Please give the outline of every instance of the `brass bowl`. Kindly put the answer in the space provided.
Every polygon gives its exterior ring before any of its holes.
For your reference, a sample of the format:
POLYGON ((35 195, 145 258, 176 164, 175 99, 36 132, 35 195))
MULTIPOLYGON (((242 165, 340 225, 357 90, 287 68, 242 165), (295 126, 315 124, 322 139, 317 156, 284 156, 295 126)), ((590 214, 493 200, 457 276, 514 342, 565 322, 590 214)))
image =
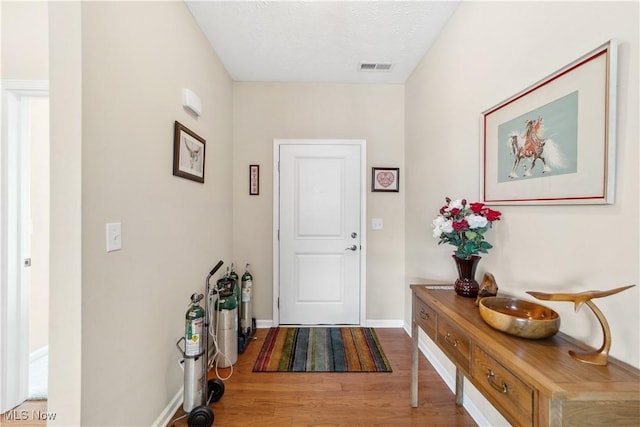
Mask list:
POLYGON ((520 337, 532 339, 540 339, 552 336, 558 332, 560 325, 560 317, 557 312, 549 308, 539 304, 515 298, 499 297, 494 296, 481 299, 479 306, 480 314, 484 321, 492 327, 508 334, 520 337))

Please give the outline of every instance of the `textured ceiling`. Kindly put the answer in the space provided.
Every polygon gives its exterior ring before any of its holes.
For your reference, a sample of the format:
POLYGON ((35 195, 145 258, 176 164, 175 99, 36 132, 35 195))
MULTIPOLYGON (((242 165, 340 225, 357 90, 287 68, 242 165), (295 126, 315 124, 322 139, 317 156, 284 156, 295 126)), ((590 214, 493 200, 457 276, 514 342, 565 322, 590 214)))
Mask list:
POLYGON ((459 1, 196 1, 185 1, 188 7, 233 79, 237 81, 292 82, 387 83, 404 83, 427 51, 457 6, 459 1), (393 64, 389 71, 359 71, 362 62, 393 64))

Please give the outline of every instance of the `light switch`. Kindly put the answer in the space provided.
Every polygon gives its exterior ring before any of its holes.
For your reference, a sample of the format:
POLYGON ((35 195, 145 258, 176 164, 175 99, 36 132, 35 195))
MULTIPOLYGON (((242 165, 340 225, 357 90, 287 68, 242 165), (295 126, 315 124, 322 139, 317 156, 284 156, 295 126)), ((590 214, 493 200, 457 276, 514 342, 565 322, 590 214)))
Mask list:
POLYGON ((108 252, 120 250, 122 246, 121 223, 106 223, 106 251, 108 252))
POLYGON ((372 221, 372 230, 382 230, 383 228, 383 219, 381 218, 373 218, 372 221))

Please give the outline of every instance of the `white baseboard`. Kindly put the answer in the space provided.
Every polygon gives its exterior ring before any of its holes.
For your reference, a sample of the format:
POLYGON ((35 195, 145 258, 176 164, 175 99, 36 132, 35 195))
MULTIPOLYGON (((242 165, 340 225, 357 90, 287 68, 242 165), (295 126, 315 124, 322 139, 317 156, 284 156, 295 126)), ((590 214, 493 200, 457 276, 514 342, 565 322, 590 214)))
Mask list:
POLYGON ((383 328, 402 328, 404 324, 404 320, 383 320, 367 319, 365 325, 366 327, 383 328))
MULTIPOLYGON (((418 345, 420 351, 425 357, 443 380, 454 395, 455 393, 455 378, 449 372, 434 353, 428 348, 423 340, 419 339, 418 345)), ((489 421, 468 396, 466 393, 463 393, 463 406, 476 423, 480 426, 488 426, 492 424, 489 421)), ((411 329, 405 322, 403 328, 407 334, 411 337, 411 329)))
POLYGON ((256 328, 259 329, 265 328, 269 328, 273 326, 273 321, 269 319, 270 320, 256 320, 256 328))
MULTIPOLYGON (((368 327, 389 328, 402 328, 404 324, 404 320, 383 320, 367 319, 364 326, 368 327)), ((274 323, 272 320, 256 320, 256 327, 257 329, 273 327, 274 323)))
POLYGON ((162 412, 158 417, 152 424, 152 427, 164 427, 168 425, 174 415, 181 405, 183 401, 183 386, 179 390, 162 412))

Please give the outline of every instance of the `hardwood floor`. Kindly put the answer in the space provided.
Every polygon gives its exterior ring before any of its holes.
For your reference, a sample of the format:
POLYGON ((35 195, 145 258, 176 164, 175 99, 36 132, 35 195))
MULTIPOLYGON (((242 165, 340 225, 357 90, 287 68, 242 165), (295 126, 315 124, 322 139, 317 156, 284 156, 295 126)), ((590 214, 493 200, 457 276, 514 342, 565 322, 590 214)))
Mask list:
MULTIPOLYGON (((219 401, 211 404, 215 416, 214 427, 274 426, 350 426, 442 426, 477 426, 473 420, 464 409, 456 406, 454 395, 427 361, 422 356, 419 365, 420 369, 419 408, 410 408, 411 338, 401 329, 375 329, 382 347, 393 369, 393 373, 253 373, 252 369, 268 329, 257 329, 256 338, 239 357, 232 376, 225 384, 225 393, 219 401)), ((175 423, 176 427, 186 426, 188 422, 184 419, 175 423)), ((229 369, 223 369, 221 375, 226 376, 229 369)), ((180 408, 175 417, 183 413, 180 408)))
POLYGON ((27 401, 15 408, 3 414, 0 414, 0 426, 7 427, 11 426, 18 427, 26 427, 47 426, 47 419, 51 416, 47 411, 47 400, 38 400, 36 401, 27 401))

